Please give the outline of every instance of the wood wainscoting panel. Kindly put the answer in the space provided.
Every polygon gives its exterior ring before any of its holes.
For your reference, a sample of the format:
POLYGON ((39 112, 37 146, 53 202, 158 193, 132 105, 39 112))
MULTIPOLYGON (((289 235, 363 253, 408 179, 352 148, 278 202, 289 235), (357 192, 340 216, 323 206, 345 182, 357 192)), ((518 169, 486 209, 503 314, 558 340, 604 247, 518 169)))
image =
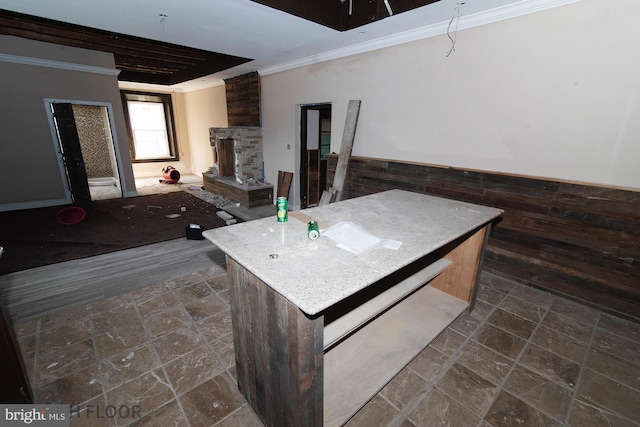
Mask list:
MULTIPOLYGON (((351 198, 395 188, 440 196, 503 209, 504 213, 500 220, 492 229, 483 261, 484 268, 519 281, 634 320, 640 320, 640 192, 629 190, 495 173, 357 157, 351 157, 344 188, 344 198, 351 198)), ((327 188, 332 185, 338 155, 328 155, 327 188)))

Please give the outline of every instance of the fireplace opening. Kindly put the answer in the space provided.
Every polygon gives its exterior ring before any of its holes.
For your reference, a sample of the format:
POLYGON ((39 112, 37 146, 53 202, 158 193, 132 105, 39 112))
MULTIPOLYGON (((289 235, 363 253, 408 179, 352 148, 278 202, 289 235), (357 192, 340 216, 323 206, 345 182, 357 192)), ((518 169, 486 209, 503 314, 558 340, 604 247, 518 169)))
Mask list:
POLYGON ((218 173, 221 178, 228 177, 236 177, 235 166, 235 159, 234 138, 219 138, 216 142, 216 148, 214 152, 214 161, 218 166, 218 173))

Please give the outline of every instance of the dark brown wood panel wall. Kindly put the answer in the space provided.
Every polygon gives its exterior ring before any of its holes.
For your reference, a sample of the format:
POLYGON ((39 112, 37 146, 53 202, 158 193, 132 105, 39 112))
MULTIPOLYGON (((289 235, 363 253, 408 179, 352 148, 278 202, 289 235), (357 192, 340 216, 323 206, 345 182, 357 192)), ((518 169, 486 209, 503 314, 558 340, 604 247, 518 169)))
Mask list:
POLYGON ((235 357, 238 388, 264 424, 274 426, 321 426, 323 417, 322 409, 323 383, 323 332, 324 320, 322 316, 314 319, 306 317, 298 308, 232 259, 226 256, 228 274, 233 279, 229 291, 234 340, 235 357))
POLYGON ((253 72, 225 80, 224 79, 227 104, 228 127, 241 126, 261 126, 260 113, 260 78, 258 72, 253 72))
MULTIPOLYGON (((520 282, 550 291, 628 318, 640 319, 640 192, 590 185, 506 175, 495 173, 429 166, 376 159, 352 157, 345 182, 345 199, 392 189, 405 189, 504 209, 504 214, 491 233, 483 265, 487 270, 514 278, 520 282)), ((328 157, 327 188, 332 185, 338 155, 333 154, 328 157)))

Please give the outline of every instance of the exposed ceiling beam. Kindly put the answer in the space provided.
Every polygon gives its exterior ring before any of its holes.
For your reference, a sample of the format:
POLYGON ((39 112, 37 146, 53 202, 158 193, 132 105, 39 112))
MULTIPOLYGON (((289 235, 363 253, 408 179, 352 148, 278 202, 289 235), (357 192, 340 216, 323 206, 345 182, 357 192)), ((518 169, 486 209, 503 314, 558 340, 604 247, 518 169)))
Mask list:
POLYGON ((106 31, 91 28, 8 11, 0 9, 0 34, 9 35, 51 43, 112 53, 114 57, 116 68, 120 70, 119 79, 133 82, 172 85, 212 74, 251 61, 251 59, 218 53, 106 31))

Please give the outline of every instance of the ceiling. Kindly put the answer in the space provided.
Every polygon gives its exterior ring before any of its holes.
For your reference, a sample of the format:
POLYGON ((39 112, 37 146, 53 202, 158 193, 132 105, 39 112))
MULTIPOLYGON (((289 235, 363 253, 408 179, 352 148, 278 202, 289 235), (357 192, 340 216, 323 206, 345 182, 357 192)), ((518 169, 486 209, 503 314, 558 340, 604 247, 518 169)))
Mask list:
POLYGON ((514 5, 577 1, 571 0, 467 0, 462 4, 457 0, 308 0, 183 0, 179 2, 171 0, 50 0, 44 1, 0 0, 0 33, 15 35, 17 25, 24 37, 61 43, 65 38, 69 44, 82 42, 81 47, 113 52, 122 80, 162 84, 180 90, 191 90, 219 84, 221 80, 253 71, 268 71, 318 61, 322 58, 369 50, 395 43, 408 35, 435 34, 424 29, 435 28, 437 34, 443 34, 459 6, 460 21, 498 12, 514 5), (26 23, 6 12, 16 12, 59 22, 26 23), (74 24, 72 34, 61 23, 74 24))

